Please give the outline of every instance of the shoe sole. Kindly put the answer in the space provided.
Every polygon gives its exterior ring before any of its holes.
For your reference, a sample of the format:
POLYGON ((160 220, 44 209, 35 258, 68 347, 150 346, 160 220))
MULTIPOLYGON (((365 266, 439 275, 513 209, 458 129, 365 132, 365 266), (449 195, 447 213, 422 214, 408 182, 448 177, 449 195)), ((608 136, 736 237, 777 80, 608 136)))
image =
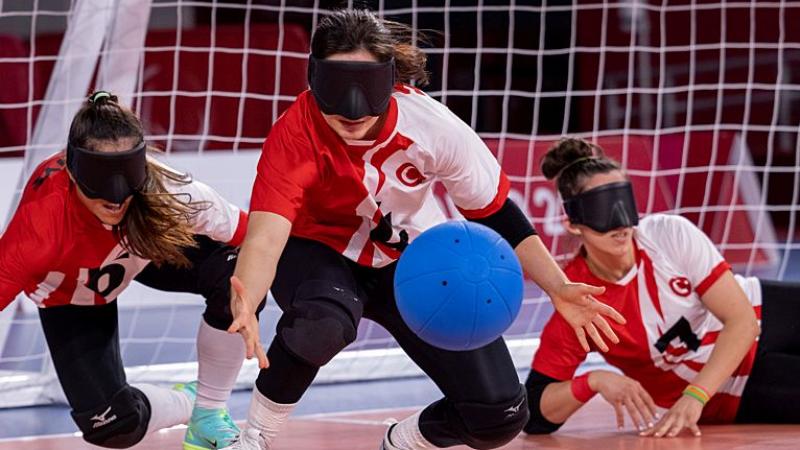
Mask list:
POLYGON ((193 444, 185 442, 183 442, 183 450, 206 450, 213 449, 216 447, 206 447, 193 444))

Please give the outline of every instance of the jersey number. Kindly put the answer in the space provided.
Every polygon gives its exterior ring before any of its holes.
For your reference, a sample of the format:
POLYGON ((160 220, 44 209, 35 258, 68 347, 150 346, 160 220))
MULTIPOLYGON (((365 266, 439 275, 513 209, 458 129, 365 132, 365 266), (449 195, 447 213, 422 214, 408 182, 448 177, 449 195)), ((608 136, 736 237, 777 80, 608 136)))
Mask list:
POLYGON ((113 263, 100 268, 89 269, 88 279, 85 284, 90 289, 103 297, 107 296, 121 285, 125 277, 125 267, 120 264, 113 263))
POLYGON ((685 317, 681 317, 672 327, 663 334, 655 344, 656 349, 663 353, 668 348, 669 344, 673 339, 677 338, 687 346, 690 350, 695 351, 700 347, 700 341, 697 336, 692 330, 688 321, 685 317))
POLYGON ((408 246, 409 238, 408 233, 402 229, 398 232, 396 240, 393 240, 393 229, 391 213, 391 212, 381 217, 376 227, 370 231, 370 238, 372 241, 381 242, 389 247, 401 252, 408 246))

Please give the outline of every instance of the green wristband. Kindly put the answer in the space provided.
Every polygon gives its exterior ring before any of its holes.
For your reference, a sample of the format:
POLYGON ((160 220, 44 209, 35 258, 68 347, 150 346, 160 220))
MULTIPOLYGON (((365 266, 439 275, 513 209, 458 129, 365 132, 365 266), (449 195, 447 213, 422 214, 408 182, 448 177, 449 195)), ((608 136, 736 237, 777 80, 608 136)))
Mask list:
POLYGON ((707 404, 710 399, 710 397, 705 390, 694 385, 689 385, 683 390, 682 394, 692 397, 698 401, 704 406, 707 404))
POLYGON ((706 402, 704 400, 701 396, 694 392, 688 391, 686 391, 682 393, 695 399, 705 406, 706 402))

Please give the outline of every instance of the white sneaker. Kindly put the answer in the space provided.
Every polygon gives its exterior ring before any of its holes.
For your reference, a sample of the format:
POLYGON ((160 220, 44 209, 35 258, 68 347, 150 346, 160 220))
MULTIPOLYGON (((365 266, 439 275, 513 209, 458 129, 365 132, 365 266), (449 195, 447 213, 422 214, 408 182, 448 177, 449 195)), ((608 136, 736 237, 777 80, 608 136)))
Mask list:
POLYGON ((383 422, 389 425, 387 429, 386 433, 378 450, 400 450, 399 447, 394 446, 391 442, 390 437, 389 438, 391 432, 398 422, 393 419, 383 422))
POLYGON ((229 446, 218 450, 269 450, 265 441, 262 437, 260 431, 254 428, 246 428, 240 433, 239 438, 229 446))

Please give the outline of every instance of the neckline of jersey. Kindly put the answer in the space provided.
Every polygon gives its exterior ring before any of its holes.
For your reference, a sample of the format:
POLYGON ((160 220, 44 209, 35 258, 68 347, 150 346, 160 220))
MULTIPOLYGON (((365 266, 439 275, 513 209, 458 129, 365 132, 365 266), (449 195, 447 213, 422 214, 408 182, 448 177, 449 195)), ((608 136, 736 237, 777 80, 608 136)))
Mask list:
POLYGON ((635 232, 632 241, 634 248, 635 262, 631 269, 619 279, 615 281, 609 281, 598 276, 593 272, 589 266, 585 256, 579 254, 577 257, 578 258, 588 274, 593 278, 592 283, 599 284, 605 286, 610 286, 625 287, 636 278, 639 272, 639 266, 641 263, 643 250, 639 246, 636 240, 635 232))

